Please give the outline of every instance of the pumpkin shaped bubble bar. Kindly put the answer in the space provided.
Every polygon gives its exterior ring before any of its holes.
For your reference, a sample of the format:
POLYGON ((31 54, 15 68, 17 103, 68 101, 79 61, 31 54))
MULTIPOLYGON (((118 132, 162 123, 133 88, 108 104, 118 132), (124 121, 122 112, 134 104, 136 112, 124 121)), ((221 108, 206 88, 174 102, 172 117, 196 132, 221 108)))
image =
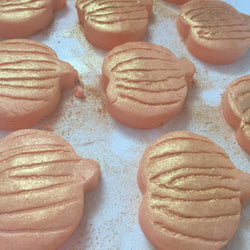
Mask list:
POLYGON ((131 42, 116 47, 108 52, 104 60, 102 70, 102 81, 103 85, 106 90, 106 105, 109 112, 114 119, 128 126, 145 129, 154 128, 167 122, 179 113, 185 101, 188 89, 191 84, 195 68, 193 64, 187 60, 178 59, 171 51, 161 46, 144 42, 131 42))
POLYGON ((250 75, 246 75, 241 77, 240 77, 233 81, 228 87, 227 91, 223 97, 222 102, 222 107, 224 116, 226 120, 231 127, 235 129, 235 133, 236 139, 238 143, 241 147, 243 149, 250 154, 250 75))
POLYGON ((205 62, 216 64, 229 64, 239 60, 245 53, 250 46, 250 17, 239 12, 230 5, 220 0, 192 0, 181 6, 181 12, 177 22, 177 28, 184 41, 187 48, 192 55, 205 62))
POLYGON ((46 28, 50 24, 53 19, 54 15, 54 11, 61 9, 65 6, 66 0, 24 0, 0 0, 0 37, 9 38, 19 38, 28 36, 34 33, 46 28))
POLYGON ((84 198, 84 192, 94 189, 97 185, 100 174, 100 167, 98 163, 89 159, 83 159, 76 154, 71 146, 63 139, 59 136, 51 132, 47 132, 38 130, 27 129, 17 131, 10 134, 0 140, 0 178, 1 182, 0 191, 0 243, 1 249, 22 250, 56 250, 72 235, 79 224, 83 214, 84 198))
POLYGON ((0 56, 1 60, 0 65, 0 129, 9 130, 28 128, 34 125, 40 121, 54 110, 60 101, 61 95, 61 90, 65 88, 72 88, 78 80, 78 72, 69 64, 59 60, 55 52, 47 46, 41 43, 24 39, 12 39, 0 42, 0 56))
POLYGON ((149 19, 152 14, 153 0, 142 0, 138 1, 130 0, 76 0, 76 6, 80 23, 83 25, 83 29, 86 39, 95 46, 108 50, 109 50, 118 45, 132 41, 139 41, 143 39, 146 33, 149 19))
POLYGON ((149 145, 142 156, 138 173, 138 185, 143 195, 143 199, 139 209, 139 221, 141 228, 145 235, 152 244, 159 249, 177 250, 219 250, 232 238, 239 224, 241 209, 241 204, 246 198, 250 196, 250 174, 242 172, 235 167, 224 150, 207 138, 200 135, 184 131, 176 131, 162 136, 149 145))

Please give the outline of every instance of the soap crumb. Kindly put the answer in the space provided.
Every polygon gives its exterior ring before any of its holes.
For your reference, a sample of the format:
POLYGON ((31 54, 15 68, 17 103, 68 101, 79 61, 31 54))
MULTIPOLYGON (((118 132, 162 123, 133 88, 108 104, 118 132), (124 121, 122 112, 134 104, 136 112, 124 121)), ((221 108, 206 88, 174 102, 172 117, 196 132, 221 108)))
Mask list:
POLYGON ((74 89, 74 93, 75 97, 80 98, 84 98, 85 97, 84 90, 82 87, 77 87, 74 89))

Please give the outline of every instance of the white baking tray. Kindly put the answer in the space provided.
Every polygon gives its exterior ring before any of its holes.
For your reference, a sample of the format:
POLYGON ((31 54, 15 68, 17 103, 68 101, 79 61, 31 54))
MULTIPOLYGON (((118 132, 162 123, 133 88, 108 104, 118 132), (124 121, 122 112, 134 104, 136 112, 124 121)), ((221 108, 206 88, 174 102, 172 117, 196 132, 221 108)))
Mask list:
MULTIPOLYGON (((74 5, 75 1, 69 0, 66 7, 62 10, 56 12, 55 19, 49 28, 29 38, 46 44, 55 50, 59 58, 70 63, 78 70, 80 79, 84 84, 86 98, 80 99, 74 97, 72 88, 63 92, 61 102, 55 111, 33 128, 41 129, 48 124, 54 127, 54 132, 66 139, 74 148, 80 156, 96 160, 101 164, 102 176, 97 189, 85 195, 85 211, 81 223, 75 233, 59 250, 99 249, 150 250, 155 248, 147 240, 140 229, 137 217, 138 209, 142 197, 137 185, 136 179, 139 162, 144 150, 153 140, 166 133, 177 130, 188 130, 206 136, 222 147, 228 154, 236 167, 250 173, 250 156, 241 149, 236 142, 233 129, 224 121, 220 104, 221 95, 226 89, 230 82, 239 77, 250 73, 250 49, 241 60, 231 65, 217 66, 204 63, 198 60, 189 54, 176 30, 175 24, 181 6, 168 3, 163 0, 155 0, 153 15, 150 21, 147 34, 144 40, 150 42, 164 46, 172 51, 177 57, 187 58, 195 64, 196 70, 193 83, 190 89, 182 111, 168 123, 156 129, 146 130, 135 129, 124 126, 113 120, 105 110, 105 97, 104 92, 99 83, 103 58, 107 52, 92 46, 85 38, 78 22, 77 13, 74 5)), ((242 204, 242 213, 239 228, 230 242, 222 250, 250 250, 250 198, 242 204)), ((240 11, 250 15, 250 0, 225 0, 240 11)), ((0 138, 9 133, 11 131, 0 131, 0 138)))

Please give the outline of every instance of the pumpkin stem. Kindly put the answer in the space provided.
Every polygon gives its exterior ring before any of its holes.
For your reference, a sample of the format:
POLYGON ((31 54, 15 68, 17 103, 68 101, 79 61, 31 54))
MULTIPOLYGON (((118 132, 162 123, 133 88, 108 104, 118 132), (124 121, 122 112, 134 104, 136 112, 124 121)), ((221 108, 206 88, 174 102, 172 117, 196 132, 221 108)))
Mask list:
POLYGON ((248 198, 250 195, 250 173, 246 173, 239 170, 238 173, 238 178, 240 182, 240 189, 241 193, 240 198, 242 203, 246 198, 248 198))

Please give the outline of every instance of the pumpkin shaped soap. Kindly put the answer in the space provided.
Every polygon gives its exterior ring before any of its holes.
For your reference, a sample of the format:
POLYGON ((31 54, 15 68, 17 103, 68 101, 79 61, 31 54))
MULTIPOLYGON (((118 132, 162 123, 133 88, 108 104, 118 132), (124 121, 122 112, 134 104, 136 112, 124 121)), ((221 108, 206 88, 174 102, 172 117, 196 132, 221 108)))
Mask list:
POLYGON ((232 237, 237 229, 240 218, 241 208, 241 204, 250 194, 250 174, 242 172, 235 167, 225 152, 213 142, 205 137, 190 132, 182 131, 177 131, 162 136, 152 143, 145 151, 142 157, 138 173, 138 184, 141 191, 144 196, 139 209, 139 221, 142 230, 150 242, 159 249, 177 250, 217 250, 223 247, 232 237))
POLYGON ((241 147, 243 149, 250 154, 250 75, 245 75, 234 80, 228 87, 227 91, 223 97, 222 102, 223 113, 225 118, 229 125, 235 129, 235 133, 236 139, 238 143, 241 147))
POLYGON ((28 36, 47 27, 53 19, 55 9, 56 10, 62 9, 65 6, 66 0, 5 0, 0 0, 0 37, 9 38, 19 38, 28 36))
POLYGON ((102 83, 106 91, 106 105, 109 112, 114 119, 128 126, 145 129, 154 128, 167 122, 179 113, 185 101, 188 89, 191 84, 195 68, 193 64, 187 60, 179 59, 169 50, 165 47, 145 42, 130 42, 116 47, 108 52, 103 62, 102 71, 102 83))
POLYGON ((140 0, 138 1, 132 0, 76 0, 76 6, 80 23, 83 25, 83 29, 86 39, 95 46, 108 50, 118 45, 132 41, 139 41, 143 39, 146 33, 149 19, 152 14, 153 0, 140 0))
POLYGON ((25 39, 12 39, 0 42, 0 124, 0 129, 9 130, 29 128, 40 121, 54 110, 60 101, 61 95, 61 90, 65 88, 72 88, 78 79, 78 73, 71 65, 58 59, 56 53, 49 47, 41 43, 25 39))
POLYGON ((71 146, 63 139, 59 136, 51 132, 27 129, 14 132, 4 137, 0 142, 0 223, 0 249, 23 250, 54 250, 61 246, 73 233, 77 227, 82 217, 84 201, 84 193, 96 187, 100 174, 100 167, 97 162, 87 159, 83 159, 76 154, 71 146))
POLYGON ((203 61, 214 64, 229 64, 238 60, 243 56, 250 46, 250 17, 239 12, 227 3, 219 0, 191 0, 181 6, 181 12, 177 22, 177 28, 180 34, 183 38, 187 48, 192 55, 203 61))

